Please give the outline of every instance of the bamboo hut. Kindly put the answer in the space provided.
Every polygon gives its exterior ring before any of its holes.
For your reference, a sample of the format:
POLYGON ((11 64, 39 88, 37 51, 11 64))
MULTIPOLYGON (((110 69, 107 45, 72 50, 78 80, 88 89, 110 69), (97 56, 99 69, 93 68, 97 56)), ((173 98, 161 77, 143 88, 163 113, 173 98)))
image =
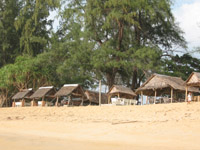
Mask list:
MULTIPOLYGON (((90 105, 98 105, 99 103, 99 92, 87 90, 86 89, 85 93, 87 97, 87 98, 89 101, 90 105)), ((101 104, 108 104, 108 99, 106 93, 101 93, 101 104)))
POLYGON ((29 106, 29 103, 26 103, 26 100, 29 100, 30 96, 34 93, 33 92, 32 88, 28 89, 24 89, 15 94, 12 98, 13 101, 12 106, 12 107, 19 106, 24 107, 25 106, 29 106))
POLYGON ((51 101, 55 98, 54 95, 56 92, 53 86, 49 86, 45 87, 41 87, 32 95, 30 97, 32 100, 32 104, 30 105, 35 106, 41 105, 42 106, 48 105, 52 105, 52 102, 49 101, 51 101), (42 101, 39 101, 40 100, 42 101))
POLYGON ((82 88, 79 84, 65 84, 55 95, 56 99, 57 98, 56 102, 56 106, 60 105, 58 104, 67 105, 74 105, 76 106, 83 105, 84 101, 86 101, 86 99, 87 99, 83 89, 82 88), (62 97, 62 101, 61 99, 62 97))
POLYGON ((114 97, 120 98, 133 99, 137 96, 130 88, 122 86, 123 85, 113 85, 110 89, 108 93, 107 92, 108 96, 108 103, 112 102, 111 101, 111 98, 114 97))
MULTIPOLYGON (((186 90, 185 97, 185 101, 187 101, 187 97, 189 89, 188 91, 189 86, 190 87, 195 87, 200 88, 200 73, 196 72, 192 72, 186 81, 186 90)), ((200 96, 197 96, 195 97, 194 98, 195 101, 200 101, 200 96)))
MULTIPOLYGON (((153 96, 154 98, 153 102, 156 103, 156 97, 159 96, 166 95, 170 95, 170 98, 167 100, 171 102, 171 103, 174 101, 182 101, 182 99, 178 99, 178 95, 182 94, 182 96, 185 92, 185 82, 179 77, 173 77, 165 75, 155 74, 153 74, 143 85, 136 90, 137 95, 138 94, 141 94, 142 99, 143 97, 143 95, 149 96, 153 96)), ((198 92, 200 91, 196 88, 189 88, 188 90, 191 92, 198 92)), ((143 102, 143 99, 142 100, 143 102)), ((161 100, 160 101, 161 103, 161 100)))

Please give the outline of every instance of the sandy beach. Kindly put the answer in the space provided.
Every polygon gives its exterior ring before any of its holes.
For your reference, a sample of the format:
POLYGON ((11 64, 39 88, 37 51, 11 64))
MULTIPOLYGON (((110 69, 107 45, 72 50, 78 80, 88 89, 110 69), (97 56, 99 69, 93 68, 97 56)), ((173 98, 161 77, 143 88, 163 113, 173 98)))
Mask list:
POLYGON ((175 104, 162 104, 139 106, 105 106, 67 107, 35 107, 13 108, 0 108, 0 144, 2 150, 55 150, 53 149, 62 150, 66 149, 75 150, 126 150, 132 149, 137 150, 152 150, 156 149, 169 150, 200 150, 200 103, 193 103, 189 104, 183 103, 175 104))

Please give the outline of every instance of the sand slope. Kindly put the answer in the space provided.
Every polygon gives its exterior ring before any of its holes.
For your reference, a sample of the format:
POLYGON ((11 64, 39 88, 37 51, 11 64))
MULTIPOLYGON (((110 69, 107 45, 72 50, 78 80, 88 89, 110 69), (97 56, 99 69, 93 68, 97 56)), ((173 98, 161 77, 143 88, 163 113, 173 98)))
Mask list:
POLYGON ((170 150, 200 150, 200 103, 193 103, 188 106, 185 102, 180 104, 163 104, 140 106, 104 106, 100 107, 96 106, 78 107, 57 107, 11 108, 0 108, 0 145, 2 150, 33 150, 46 150, 44 149, 52 150, 56 149, 60 150, 64 149, 77 150, 81 149, 84 150, 119 150, 126 150, 130 149, 139 150, 151 150, 155 149, 170 150))

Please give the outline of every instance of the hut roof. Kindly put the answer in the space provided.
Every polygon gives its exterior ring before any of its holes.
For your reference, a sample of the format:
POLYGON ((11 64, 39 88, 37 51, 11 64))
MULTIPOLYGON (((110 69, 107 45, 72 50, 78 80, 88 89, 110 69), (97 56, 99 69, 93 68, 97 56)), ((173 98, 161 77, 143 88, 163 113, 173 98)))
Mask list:
POLYGON ((21 91, 20 91, 13 96, 12 99, 17 99, 15 100, 19 99, 23 99, 24 98, 33 92, 32 88, 28 89, 24 89, 21 91))
POLYGON ((108 94, 112 94, 119 93, 127 94, 133 96, 137 96, 131 89, 120 85, 113 85, 109 91, 108 94))
MULTIPOLYGON (((186 83, 179 77, 173 77, 165 75, 155 74, 153 74, 143 85, 136 90, 137 93, 141 92, 139 91, 152 90, 168 88, 173 88, 175 90, 185 91, 185 87, 184 83, 186 83)), ((200 91, 196 88, 189 88, 188 90, 192 92, 198 92, 200 91)))
MULTIPOLYGON (((86 89, 85 93, 87 97, 87 99, 91 102, 99 104, 99 92, 87 90, 86 89)), ((103 104, 107 104, 108 102, 108 98, 106 93, 101 93, 101 103, 103 104)))
POLYGON ((80 93, 78 94, 82 94, 85 98, 86 96, 82 88, 79 84, 66 84, 54 95, 59 97, 60 96, 67 96, 71 94, 77 89, 78 91, 78 88, 80 93))
POLYGON ((191 86, 195 86, 200 87, 200 73, 196 72, 192 72, 186 81, 186 85, 191 86))
POLYGON ((54 90, 54 87, 52 86, 48 86, 46 87, 40 87, 37 91, 36 90, 34 94, 29 97, 31 98, 41 98, 45 96, 52 90, 54 90))

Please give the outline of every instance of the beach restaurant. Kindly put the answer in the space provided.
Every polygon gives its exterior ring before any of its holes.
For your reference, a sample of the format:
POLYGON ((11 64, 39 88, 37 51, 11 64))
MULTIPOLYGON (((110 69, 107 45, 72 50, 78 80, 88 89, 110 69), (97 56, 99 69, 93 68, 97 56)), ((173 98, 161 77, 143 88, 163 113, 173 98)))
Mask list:
MULTIPOLYGON (((136 93, 141 95, 141 103, 143 103, 143 95, 145 95, 147 96, 146 103, 160 103, 165 102, 163 103, 176 102, 181 102, 185 101, 185 94, 184 96, 186 89, 185 82, 179 77, 173 77, 165 75, 155 74, 154 74, 149 78, 148 78, 146 82, 139 87, 136 91, 136 93), (157 98, 157 97, 159 97, 158 101, 157 98), (153 100, 152 98, 153 96, 153 100)), ((199 92, 199 88, 189 87, 188 90, 189 91, 193 93, 197 93, 199 92)))

